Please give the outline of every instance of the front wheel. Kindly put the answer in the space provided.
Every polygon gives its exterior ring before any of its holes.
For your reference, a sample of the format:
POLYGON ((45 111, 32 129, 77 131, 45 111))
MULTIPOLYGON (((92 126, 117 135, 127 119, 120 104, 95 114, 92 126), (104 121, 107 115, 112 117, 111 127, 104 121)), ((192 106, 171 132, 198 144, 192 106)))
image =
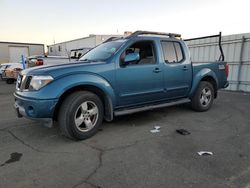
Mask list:
POLYGON ((212 104, 213 104, 214 96, 214 89, 213 85, 209 82, 205 81, 201 81, 194 95, 191 100, 191 105, 194 110, 201 112, 206 111, 211 108, 212 104))
POLYGON ((102 123, 103 119, 103 106, 102 102, 98 96, 93 93, 86 91, 80 91, 75 93, 74 93, 67 97, 65 101, 61 105, 58 118, 61 131, 64 135, 70 138, 81 140, 86 139, 92 136, 97 132, 99 127, 102 123))
POLYGON ((15 81, 15 79, 10 78, 6 80, 6 83, 9 84, 13 84, 15 81))

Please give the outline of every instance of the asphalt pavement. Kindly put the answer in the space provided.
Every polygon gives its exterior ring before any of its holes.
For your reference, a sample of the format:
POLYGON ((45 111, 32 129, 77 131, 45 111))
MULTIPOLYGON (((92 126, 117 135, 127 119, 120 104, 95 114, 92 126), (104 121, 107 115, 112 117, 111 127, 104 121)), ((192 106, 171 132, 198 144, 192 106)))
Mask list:
POLYGON ((183 105, 119 117, 110 123, 105 123, 96 135, 88 140, 80 141, 71 141, 60 134, 58 126, 51 128, 43 127, 40 123, 25 119, 16 117, 13 107, 14 99, 12 94, 16 86, 7 84, 0 80, 0 188, 6 188, 23 187, 27 188, 40 187, 70 187, 132 188, 184 188, 191 187, 204 188, 223 187, 242 188, 250 188, 250 94, 242 93, 221 91, 211 110, 201 113, 192 111, 188 107, 183 105), (175 129, 185 129, 192 134, 186 135, 178 134, 175 129), (196 153, 200 151, 211 151, 213 155, 200 156, 196 153), (156 133, 150 132, 156 126, 160 126, 160 132, 156 133))

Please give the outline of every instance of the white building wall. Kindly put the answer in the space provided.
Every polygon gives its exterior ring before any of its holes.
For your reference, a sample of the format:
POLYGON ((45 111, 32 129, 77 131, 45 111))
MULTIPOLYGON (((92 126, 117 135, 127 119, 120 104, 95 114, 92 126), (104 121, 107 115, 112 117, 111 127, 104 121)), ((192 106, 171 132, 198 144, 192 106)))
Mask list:
POLYGON ((95 40, 96 45, 98 45, 102 43, 111 37, 121 37, 124 35, 96 35, 95 40))
POLYGON ((23 43, 8 42, 0 42, 0 63, 6 63, 10 62, 10 48, 13 47, 19 48, 17 47, 23 48, 27 48, 28 52, 27 54, 28 56, 35 55, 43 55, 44 53, 44 45, 42 44, 23 43))
POLYGON ((92 48, 96 46, 95 40, 96 36, 91 36, 93 37, 90 37, 78 40, 71 41, 66 43, 65 46, 65 51, 66 51, 70 53, 70 52, 72 49, 87 48, 92 48))
POLYGON ((91 36, 89 37, 83 38, 70 41, 68 41, 51 45, 48 46, 48 51, 49 55, 58 56, 68 56, 68 55, 72 49, 85 48, 91 48, 95 47, 95 36, 91 36))
POLYGON ((53 45, 49 45, 48 48, 49 55, 53 55, 66 56, 69 54, 72 49, 87 48, 92 48, 100 44, 106 40, 111 37, 121 37, 121 35, 90 35, 89 37, 77 39, 70 41, 59 43, 53 45), (61 50, 59 52, 59 45, 61 50), (52 51, 49 49, 52 48, 52 51))

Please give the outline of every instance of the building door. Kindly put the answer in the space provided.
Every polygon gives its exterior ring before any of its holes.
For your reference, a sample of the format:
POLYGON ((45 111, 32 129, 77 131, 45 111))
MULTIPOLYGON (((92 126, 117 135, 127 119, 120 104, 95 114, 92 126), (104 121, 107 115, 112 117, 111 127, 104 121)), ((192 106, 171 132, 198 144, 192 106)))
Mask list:
POLYGON ((24 57, 28 57, 29 56, 29 52, 28 47, 11 47, 13 46, 9 47, 9 62, 14 63, 19 63, 21 60, 21 56, 24 55, 24 57))

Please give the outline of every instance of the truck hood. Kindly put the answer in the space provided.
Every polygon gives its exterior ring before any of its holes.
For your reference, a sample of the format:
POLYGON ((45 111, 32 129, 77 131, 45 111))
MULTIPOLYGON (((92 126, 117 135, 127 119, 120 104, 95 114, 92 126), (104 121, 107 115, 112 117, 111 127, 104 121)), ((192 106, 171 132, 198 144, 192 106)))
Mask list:
POLYGON ((29 76, 36 75, 50 75, 55 78, 63 75, 70 74, 74 74, 82 72, 89 72, 96 73, 100 71, 101 70, 105 69, 105 65, 107 65, 107 63, 105 62, 99 61, 101 62, 79 62, 66 64, 56 65, 51 65, 41 66, 30 68, 23 70, 21 74, 24 74, 29 76))

